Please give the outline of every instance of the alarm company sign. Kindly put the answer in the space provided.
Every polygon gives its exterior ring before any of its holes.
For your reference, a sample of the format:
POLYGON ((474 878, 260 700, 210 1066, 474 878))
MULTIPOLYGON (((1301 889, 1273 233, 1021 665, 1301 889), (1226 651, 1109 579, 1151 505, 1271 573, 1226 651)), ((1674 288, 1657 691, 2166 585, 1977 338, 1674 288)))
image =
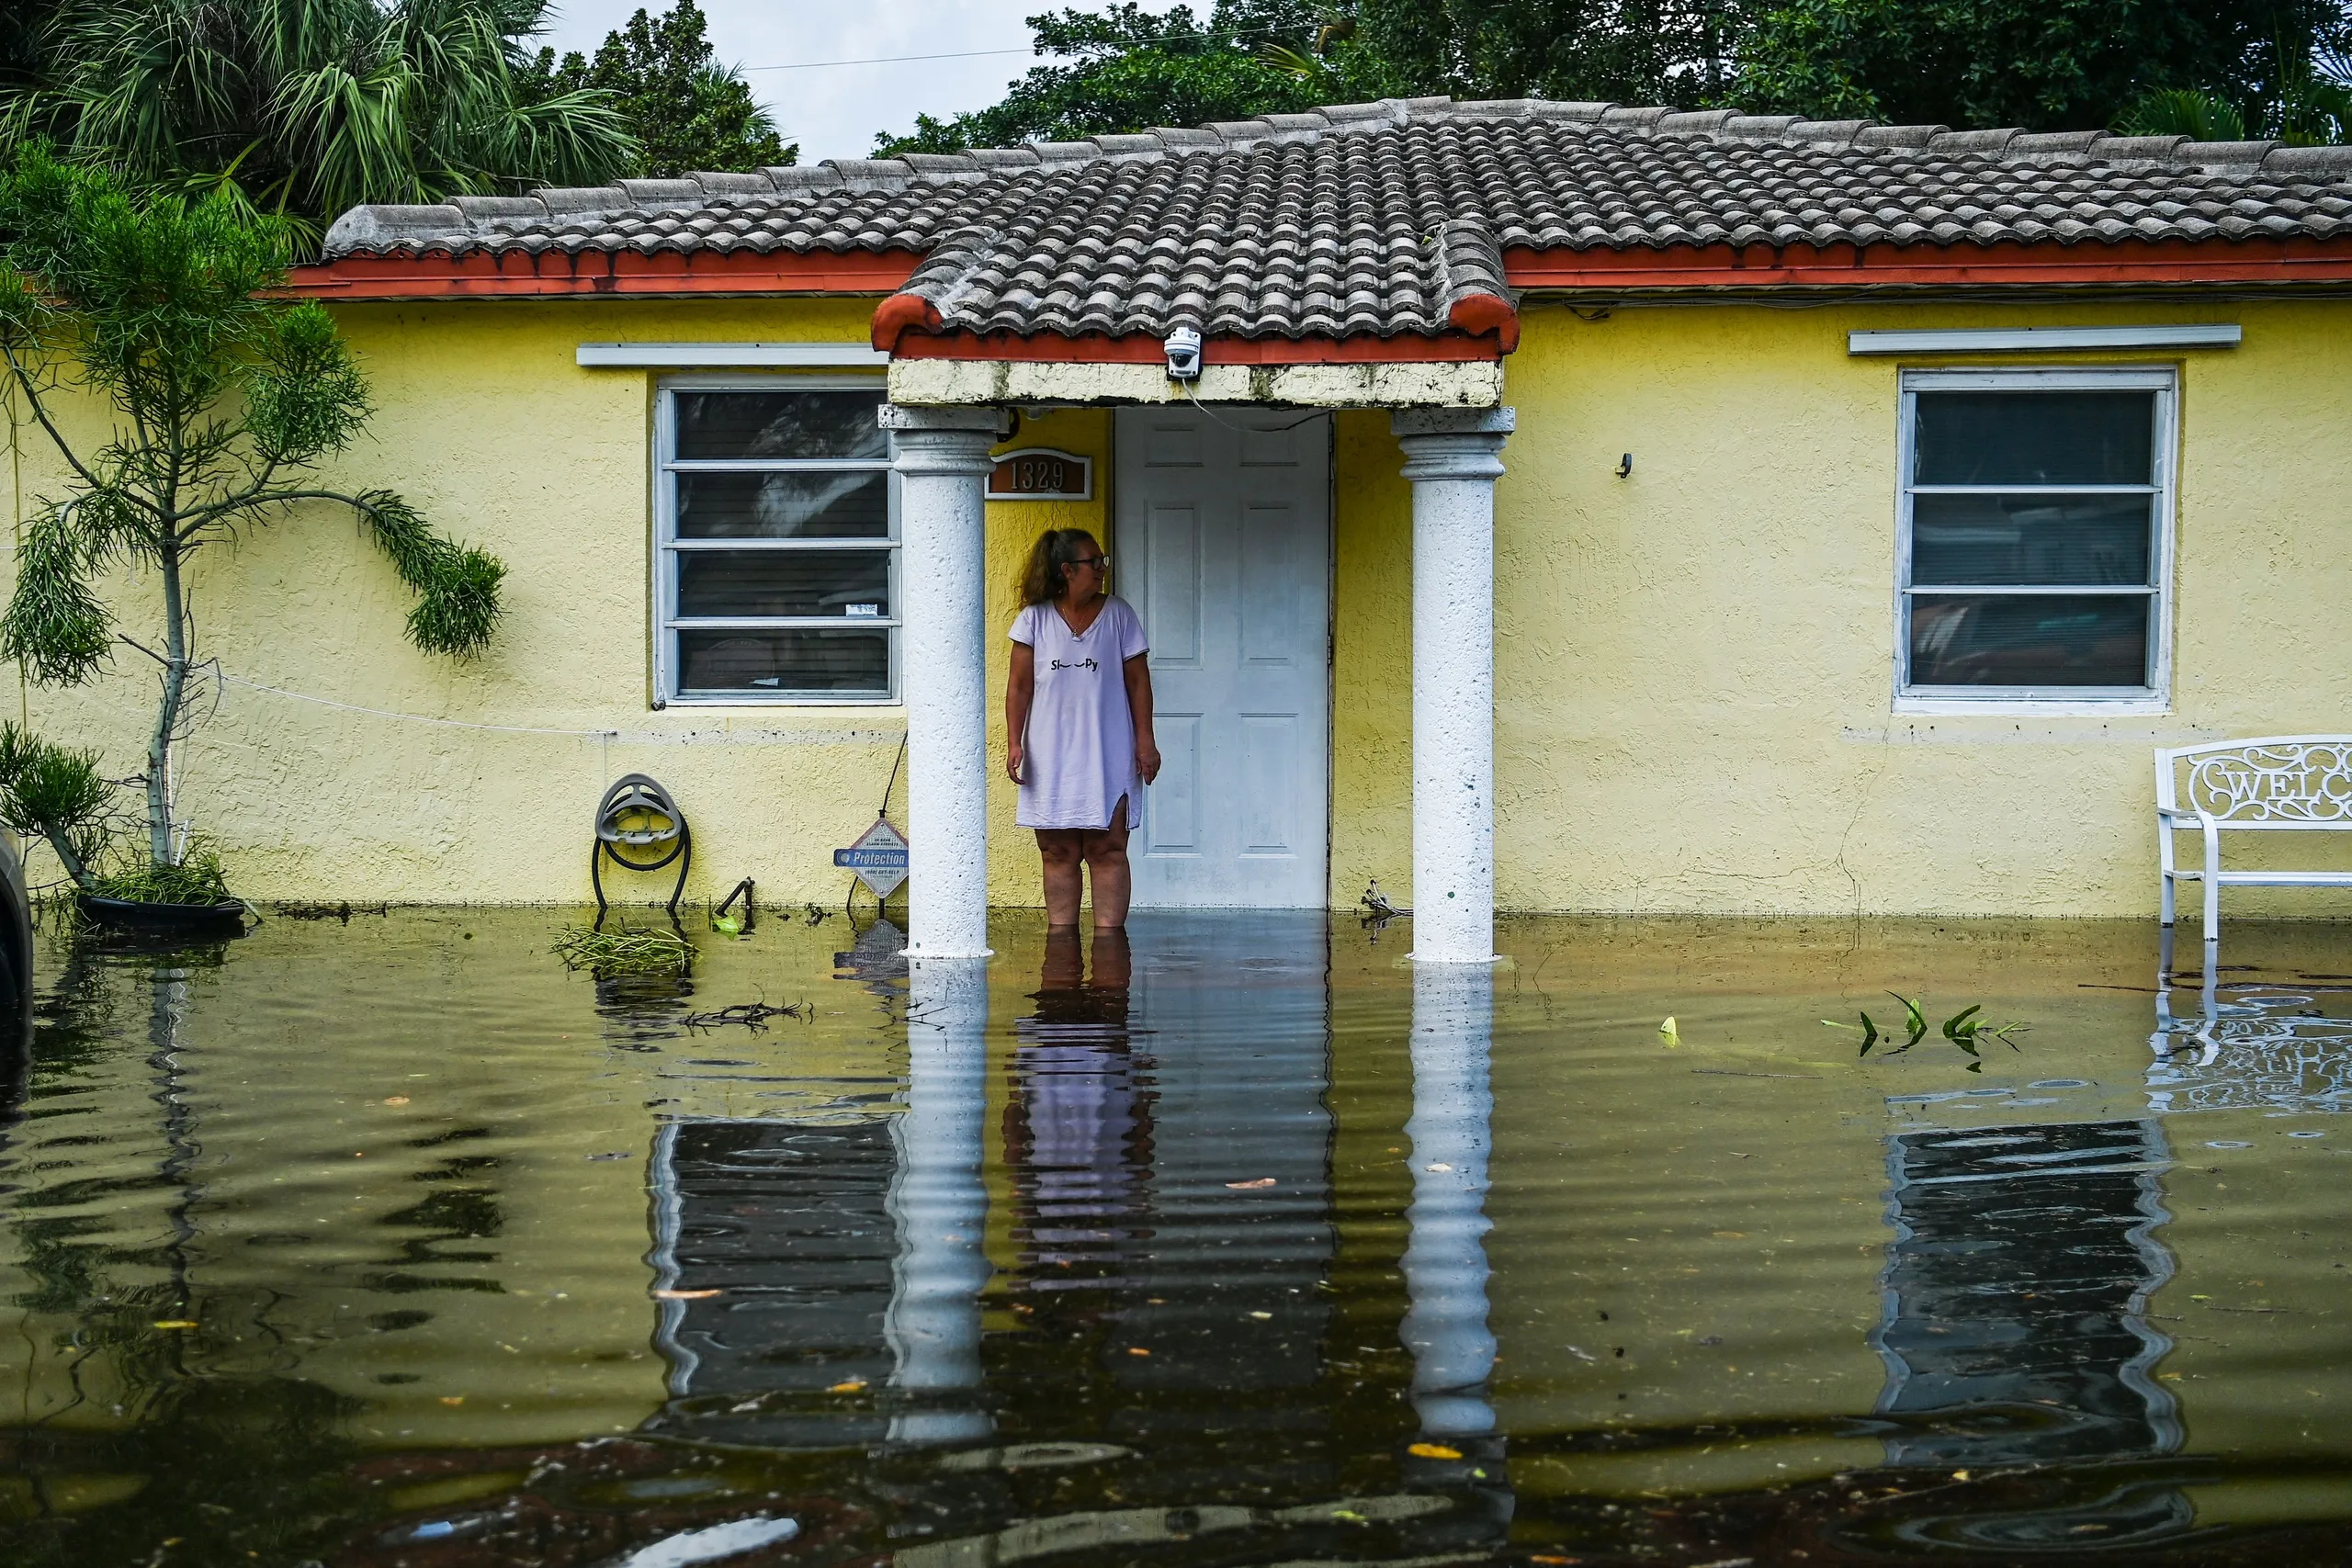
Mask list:
POLYGON ((1049 448, 1026 448, 1001 454, 989 480, 986 495, 991 500, 1092 500, 1091 458, 1049 448))
POLYGON ((909 842, 887 819, 878 818, 851 847, 833 851, 833 864, 850 870, 880 899, 885 899, 909 878, 909 842))

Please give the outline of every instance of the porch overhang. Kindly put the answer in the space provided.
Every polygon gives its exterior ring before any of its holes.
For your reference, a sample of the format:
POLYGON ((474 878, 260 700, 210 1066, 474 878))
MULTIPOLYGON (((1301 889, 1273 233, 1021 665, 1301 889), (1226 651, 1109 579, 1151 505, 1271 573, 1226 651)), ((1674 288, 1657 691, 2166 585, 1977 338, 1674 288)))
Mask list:
POLYGON ((1091 361, 925 359, 897 357, 888 372, 892 403, 916 407, 1141 405, 1185 403, 1264 404, 1311 408, 1487 409, 1500 407, 1505 387, 1500 358, 1468 361, 1416 360, 1321 364, 1205 364, 1195 382, 1170 380, 1162 364, 1091 361))

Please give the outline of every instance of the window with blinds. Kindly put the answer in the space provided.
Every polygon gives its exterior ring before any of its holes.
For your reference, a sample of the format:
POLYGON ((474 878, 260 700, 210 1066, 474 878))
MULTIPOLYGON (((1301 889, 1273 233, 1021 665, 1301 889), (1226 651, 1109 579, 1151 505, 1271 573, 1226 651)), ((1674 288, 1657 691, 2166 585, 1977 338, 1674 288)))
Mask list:
POLYGON ((842 704, 897 702, 899 561, 897 487, 878 412, 887 394, 879 384, 768 383, 673 385, 663 389, 660 402, 656 571, 658 687, 665 702, 842 704))
POLYGON ((2171 370, 1910 371, 1902 384, 1898 695, 1960 702, 2160 703, 2166 684, 2174 383, 2171 370))

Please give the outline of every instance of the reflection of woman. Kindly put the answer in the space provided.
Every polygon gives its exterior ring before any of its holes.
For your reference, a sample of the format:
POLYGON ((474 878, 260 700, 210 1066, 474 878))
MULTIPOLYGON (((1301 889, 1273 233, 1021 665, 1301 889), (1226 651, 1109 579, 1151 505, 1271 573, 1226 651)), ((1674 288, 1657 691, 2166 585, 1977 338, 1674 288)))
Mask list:
POLYGON ((1128 831, 1140 821, 1141 791, 1159 773, 1146 639, 1136 615, 1124 601, 1103 592, 1108 561, 1091 534, 1077 528, 1044 533, 1032 552, 1019 586, 1023 607, 1012 628, 1012 652, 1007 692, 1008 774, 1021 785, 1017 823, 1037 830, 1049 927, 1076 924, 1081 899, 1081 863, 1091 875, 1096 928, 1123 928, 1129 900, 1128 831))
POLYGON ((1099 928, 1092 936, 1092 976, 1086 977, 1080 932, 1069 926, 1047 934, 1034 1015, 1016 1021, 1012 1089, 1003 1125, 1014 1187, 1013 1236, 1029 1282, 1015 1289, 1060 1291, 1115 1272, 1124 1243, 1133 1238, 1152 1158, 1147 1066, 1131 1055, 1127 1017, 1132 963, 1125 931, 1099 928), (1076 1275, 1038 1272, 1037 1267, 1077 1269, 1076 1275))

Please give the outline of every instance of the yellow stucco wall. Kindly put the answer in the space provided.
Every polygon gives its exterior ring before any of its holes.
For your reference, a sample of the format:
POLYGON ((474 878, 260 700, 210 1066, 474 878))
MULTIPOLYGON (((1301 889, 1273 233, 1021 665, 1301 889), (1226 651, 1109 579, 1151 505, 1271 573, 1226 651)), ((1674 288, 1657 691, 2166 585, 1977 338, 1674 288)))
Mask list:
MULTIPOLYGON (((1506 908, 2139 914, 2154 906, 2148 749, 2211 736, 2349 728, 2352 457, 2339 433, 2352 369, 2352 303, 1623 308, 1596 321, 1534 301, 1508 377, 1519 420, 1498 492, 1498 886, 1506 908), (1849 357, 1850 327, 2240 321, 2242 348, 2066 359, 2182 366, 2173 713, 2148 718, 1896 718, 1890 705, 1897 360, 1849 357)), ((492 653, 471 666, 426 658, 401 637, 408 596, 345 516, 294 516, 198 566, 195 596, 206 646, 238 680, 396 713, 531 728, 621 731, 614 741, 406 723, 230 684, 187 754, 182 805, 231 855, 251 896, 563 901, 586 896, 587 818, 610 777, 643 770, 671 785, 695 823, 697 897, 752 874, 770 899, 840 899, 829 852, 870 823, 904 729, 899 708, 650 707, 650 372, 577 368, 581 341, 864 339, 867 300, 348 305, 338 314, 373 378, 380 413, 334 478, 402 490, 441 525, 508 562, 509 615, 492 653)), ((1332 901, 1351 904, 1368 876, 1409 899, 1410 498, 1383 413, 1337 419, 1332 901)), ((990 625, 1010 622, 1013 570, 1041 526, 1107 526, 1114 422, 1104 411, 1069 411, 1028 422, 1015 440, 1096 457, 1093 502, 990 505, 990 625)), ((44 733, 102 749, 113 772, 136 768, 153 687, 129 652, 97 686, 23 698, 44 733)), ((992 894, 1004 904, 1035 903, 1034 857, 1001 776, 992 783, 992 894)), ((18 440, 18 509, 56 482, 56 464, 29 429, 18 440)), ((116 583, 131 635, 153 624, 152 582, 116 583)), ((990 635, 990 732, 999 757, 1004 642, 990 635)))
MULTIPOLYGON (((2342 435, 2352 382, 2352 303, 1621 308, 1597 321, 1532 301, 1508 386, 1519 419, 1497 495, 1498 898, 1504 908, 1661 911, 2141 914, 2155 908, 2151 748, 2233 736, 2352 730, 2352 447, 2342 435), (1891 711, 1898 370, 1956 364, 2177 364, 2181 387, 2172 712, 2151 717, 1899 717, 1891 711), (2242 322, 2243 347, 2160 354, 1853 358, 1849 329, 2192 321, 2242 322)), ((1351 902, 1369 876, 1409 893, 1409 497, 1379 415, 1342 419, 1337 527, 1335 902, 1351 902)), ((2233 891, 2231 907, 2325 914, 2329 894, 2233 891)), ((2296 833, 2256 845, 2300 864, 2342 863, 2330 840, 2296 833)))
MULTIPOLYGON (((329 470, 338 483, 399 489, 444 529, 490 549, 508 564, 505 622, 489 656, 468 665, 422 655, 402 638, 410 597, 344 513, 314 507, 199 557, 191 580, 201 644, 232 681, 185 753, 179 800, 198 829, 221 845, 248 897, 563 902, 588 897, 588 823, 605 784, 625 772, 646 772, 669 785, 694 824, 697 855, 689 897, 709 897, 750 874, 766 899, 839 903, 847 882, 830 858, 873 820, 905 729, 898 706, 651 708, 650 603, 651 371, 580 369, 574 353, 582 341, 865 340, 872 302, 841 300, 356 305, 336 312, 372 381, 379 410, 364 438, 329 470), (404 722, 260 692, 240 681, 391 713, 522 728, 620 731, 613 741, 404 722)), ((126 649, 107 676, 83 689, 26 692, 18 706, 45 735, 102 750, 111 773, 139 769, 155 691, 146 660, 126 649)), ((1093 502, 992 504, 989 568, 991 621, 1009 625, 1017 561, 1039 527, 1100 524, 1105 461, 1093 502)), ((1015 441, 1107 457, 1108 414, 1079 411, 1025 423, 1015 441)), ((11 479, 19 517, 42 492, 60 493, 60 466, 38 430, 19 429, 11 479)), ((125 633, 151 643, 161 616, 153 581, 126 572, 110 585, 125 633)), ((1000 853, 998 894, 1010 902, 1034 897, 1023 863, 1000 853)), ((1012 786, 999 780, 993 831, 1012 842, 1012 786)), ((607 885, 666 897, 672 872, 607 885)), ((76 434, 93 433, 97 410, 62 403, 76 434)), ((902 779, 890 815, 905 822, 902 779)), ((1005 652, 992 640, 998 685, 1005 652)))

